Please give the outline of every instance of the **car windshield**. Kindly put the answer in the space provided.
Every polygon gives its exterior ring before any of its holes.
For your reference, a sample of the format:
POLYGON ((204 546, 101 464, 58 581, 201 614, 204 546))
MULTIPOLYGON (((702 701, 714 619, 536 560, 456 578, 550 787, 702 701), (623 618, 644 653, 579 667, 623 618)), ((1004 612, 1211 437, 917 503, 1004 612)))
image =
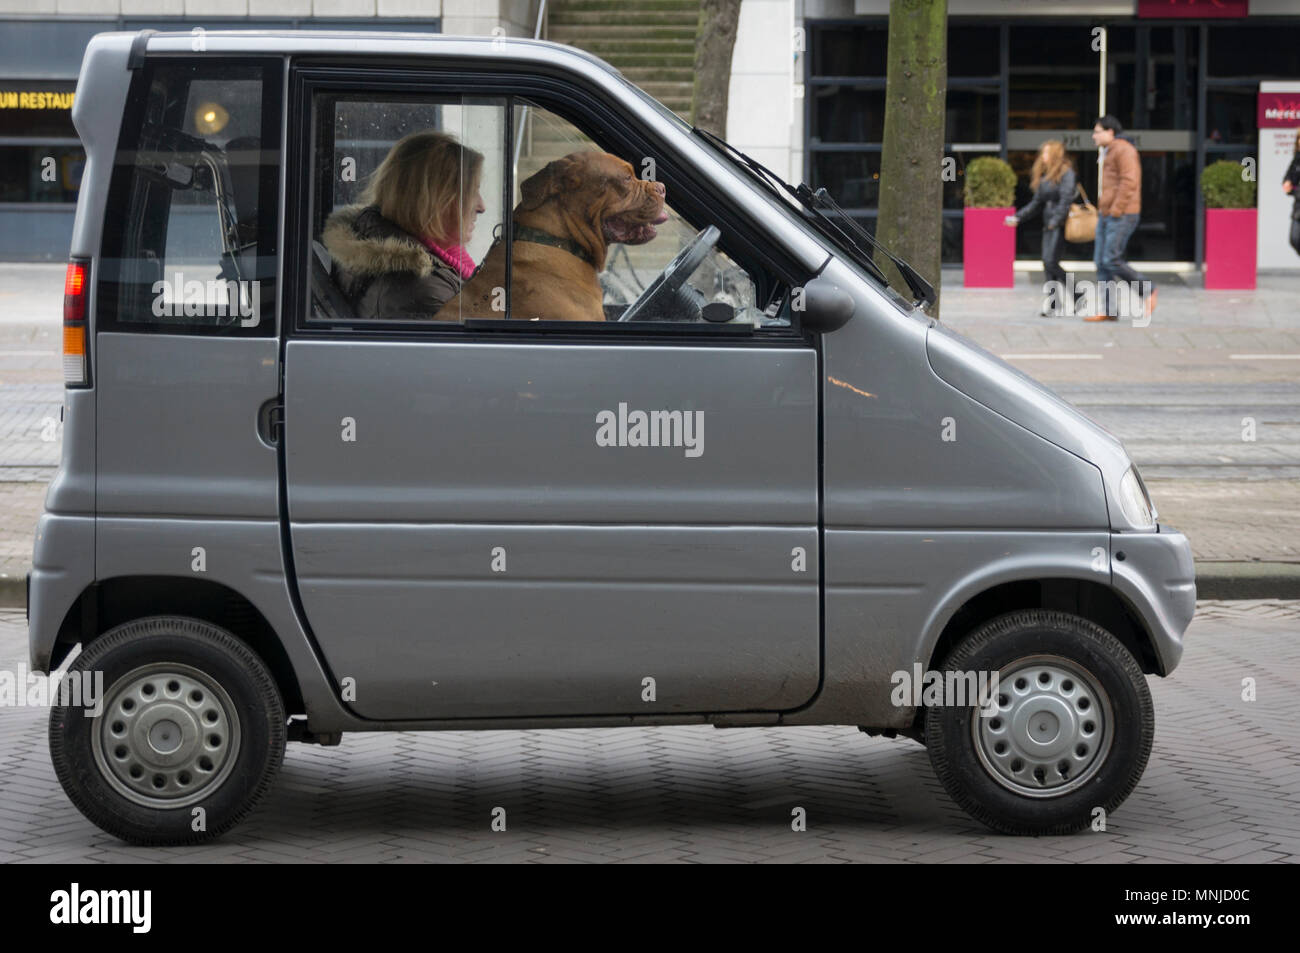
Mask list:
POLYGON ((691 128, 692 135, 768 191, 783 200, 782 204, 803 224, 814 229, 819 236, 831 242, 849 261, 883 288, 904 309, 911 310, 914 302, 928 305, 935 300, 935 290, 914 270, 883 247, 821 189, 814 191, 805 184, 794 186, 717 136, 699 128, 691 128), (894 268, 882 267, 873 249, 894 264, 894 268))
POLYGON ((850 264, 880 286, 899 307, 910 311, 917 302, 927 306, 935 300, 935 291, 916 271, 883 248, 822 189, 814 191, 806 185, 795 187, 712 133, 692 126, 667 107, 611 68, 625 87, 670 123, 702 143, 769 193, 781 199, 780 207, 794 220, 834 246, 850 264), (894 263, 894 268, 881 268, 873 251, 873 246, 894 263))

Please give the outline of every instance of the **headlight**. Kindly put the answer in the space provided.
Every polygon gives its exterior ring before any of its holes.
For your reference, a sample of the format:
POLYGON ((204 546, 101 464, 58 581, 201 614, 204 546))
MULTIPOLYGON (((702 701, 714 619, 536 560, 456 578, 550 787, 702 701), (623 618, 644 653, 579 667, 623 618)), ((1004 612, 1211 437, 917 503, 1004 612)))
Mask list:
POLYGON ((1122 478, 1119 487, 1119 499, 1122 511, 1134 528, 1154 529, 1157 515, 1144 485, 1135 467, 1131 465, 1122 478))

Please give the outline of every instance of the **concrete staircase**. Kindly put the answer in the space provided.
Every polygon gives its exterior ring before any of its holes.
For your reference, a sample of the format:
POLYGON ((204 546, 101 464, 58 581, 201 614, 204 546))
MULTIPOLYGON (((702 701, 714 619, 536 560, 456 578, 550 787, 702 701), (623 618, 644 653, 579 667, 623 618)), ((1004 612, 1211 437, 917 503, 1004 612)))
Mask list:
POLYGON ((600 57, 619 70, 629 80, 689 121, 690 115, 699 6, 698 0, 549 0, 547 39, 577 47, 600 57))

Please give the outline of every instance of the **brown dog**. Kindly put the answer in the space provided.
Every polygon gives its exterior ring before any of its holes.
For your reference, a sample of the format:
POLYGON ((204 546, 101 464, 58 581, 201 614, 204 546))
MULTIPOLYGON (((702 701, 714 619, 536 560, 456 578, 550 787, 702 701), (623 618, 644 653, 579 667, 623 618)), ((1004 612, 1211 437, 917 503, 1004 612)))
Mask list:
MULTIPOLYGON (((520 184, 522 198, 512 215, 515 226, 510 296, 511 318, 528 320, 603 321, 602 291, 596 274, 603 269, 609 243, 644 244, 656 236, 656 226, 668 220, 664 207, 665 188, 661 183, 638 180, 630 163, 608 153, 576 152, 552 162, 520 184)), ((439 320, 462 320, 466 318, 503 318, 506 245, 500 241, 490 249, 480 269, 436 315, 439 320)))

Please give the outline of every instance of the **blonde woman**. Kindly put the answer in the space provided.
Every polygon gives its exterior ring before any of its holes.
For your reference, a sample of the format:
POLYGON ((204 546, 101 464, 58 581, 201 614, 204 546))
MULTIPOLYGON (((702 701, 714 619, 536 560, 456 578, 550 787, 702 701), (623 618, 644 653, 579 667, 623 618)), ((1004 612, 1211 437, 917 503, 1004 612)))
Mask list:
POLYGON ((372 176, 362 196, 362 204, 340 208, 328 220, 320 238, 337 266, 336 279, 360 318, 432 318, 474 272, 475 265, 465 248, 473 234, 477 216, 486 210, 480 192, 483 156, 445 132, 425 131, 408 135, 396 143, 372 176))
MULTIPOLYGON (((1007 224, 1013 226, 1041 211, 1043 222, 1041 255, 1047 282, 1059 282, 1061 291, 1047 298, 1060 300, 1066 286, 1066 273, 1059 263, 1062 253, 1064 226, 1076 188, 1076 176, 1061 140, 1049 140, 1043 143, 1032 167, 1030 184, 1034 194, 1032 199, 1025 207, 1006 219, 1007 224)), ((1046 317, 1049 308, 1045 305, 1040 314, 1046 317)))

